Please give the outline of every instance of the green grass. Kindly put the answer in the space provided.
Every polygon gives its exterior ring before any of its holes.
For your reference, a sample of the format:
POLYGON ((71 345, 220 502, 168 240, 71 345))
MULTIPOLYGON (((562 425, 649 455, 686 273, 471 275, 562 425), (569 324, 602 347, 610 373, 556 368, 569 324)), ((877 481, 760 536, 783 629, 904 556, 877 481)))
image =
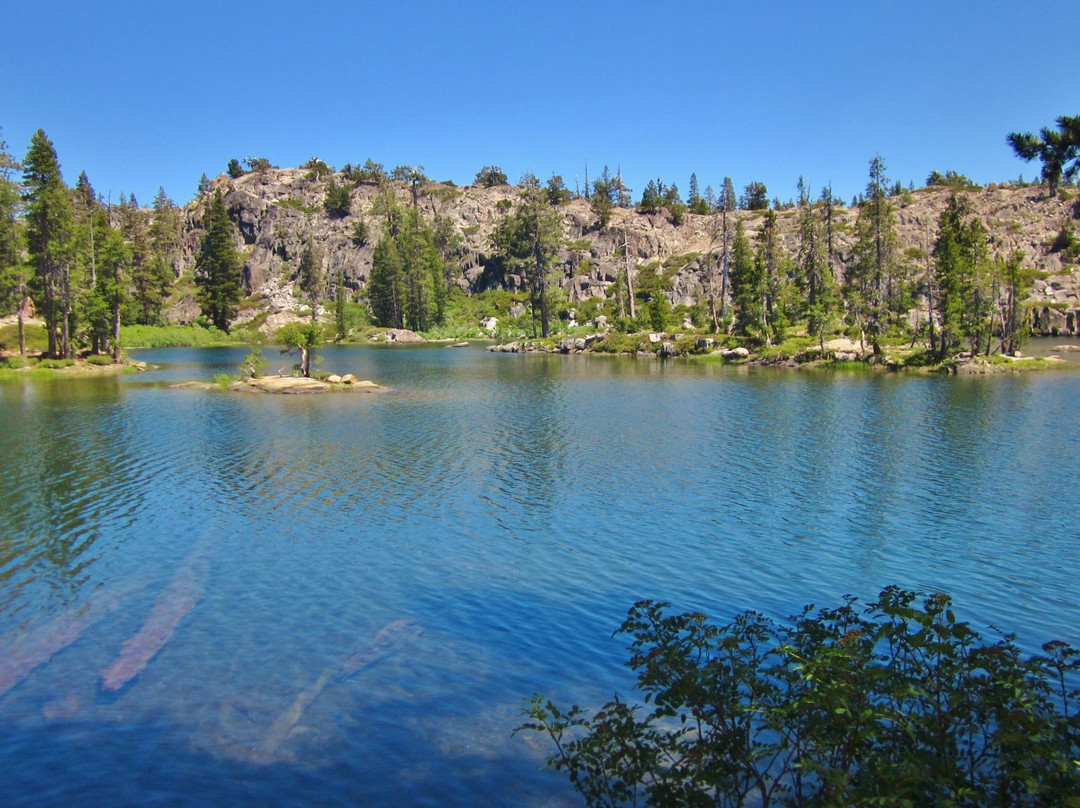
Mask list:
POLYGON ((128 348, 199 347, 211 347, 225 345, 244 345, 251 342, 252 336, 250 332, 240 329, 228 334, 216 328, 207 328, 194 324, 183 326, 148 326, 142 325, 122 326, 121 331, 121 343, 128 348))
MULTIPOLYGON (((40 353, 46 351, 48 346, 48 337, 45 327, 41 325, 27 324, 24 330, 25 335, 27 353, 40 353)), ((17 351, 19 347, 18 328, 17 322, 0 327, 0 350, 17 351)))

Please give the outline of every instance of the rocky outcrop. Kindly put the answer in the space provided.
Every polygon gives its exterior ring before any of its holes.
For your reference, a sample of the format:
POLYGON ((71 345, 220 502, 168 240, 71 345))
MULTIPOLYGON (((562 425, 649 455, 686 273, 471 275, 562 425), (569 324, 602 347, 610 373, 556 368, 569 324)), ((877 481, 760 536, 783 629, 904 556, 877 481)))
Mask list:
MULTIPOLYGON (((299 256, 309 236, 320 252, 324 276, 333 287, 339 275, 352 295, 365 287, 370 276, 374 245, 386 229, 377 201, 383 192, 376 184, 353 184, 350 216, 332 219, 322 209, 329 177, 314 178, 302 169, 273 169, 232 179, 222 175, 212 182, 211 192, 220 190, 236 230, 236 245, 243 258, 243 282, 250 301, 239 321, 262 318, 261 330, 270 331, 299 316, 305 305, 296 291, 299 256), (353 240, 354 226, 362 218, 369 236, 362 244, 353 240)), ((693 304, 708 287, 722 248, 719 216, 687 214, 677 227, 665 213, 643 214, 627 209, 614 209, 609 226, 597 231, 587 200, 574 200, 560 208, 565 242, 557 257, 559 284, 572 304, 595 296, 603 297, 624 268, 636 275, 644 265, 663 273, 668 283, 671 304, 693 304)), ((1064 198, 1049 199, 1041 186, 1015 187, 1005 184, 962 192, 989 230, 991 251, 1004 256, 1019 249, 1028 266, 1048 274, 1037 283, 1033 297, 1046 307, 1044 332, 1069 331, 1068 314, 1080 309, 1080 275, 1049 247, 1065 221, 1075 229, 1073 202, 1064 198)), ((419 187, 415 203, 426 218, 445 220, 460 242, 451 256, 456 284, 470 294, 492 289, 520 290, 523 278, 503 271, 492 258, 491 236, 496 224, 514 202, 517 192, 511 185, 488 188, 429 182, 419 187)), ((951 191, 944 188, 925 188, 893 197, 901 253, 922 264, 951 191)), ((207 195, 187 206, 179 272, 191 272, 201 235, 207 195)), ((839 272, 850 262, 857 216, 855 207, 836 209, 835 246, 839 272)), ((794 252, 798 239, 798 210, 778 212, 779 231, 787 248, 794 252)), ((167 314, 172 322, 189 322, 199 311, 191 296, 180 296, 167 314)), ((762 212, 735 211, 751 239, 762 226, 762 212)), ((414 204, 408 186, 394 183, 389 187, 402 207, 414 204)), ((1080 329, 1080 317, 1073 315, 1072 330, 1080 329)), ((517 316, 508 309, 497 316, 517 316)), ((348 184, 340 173, 333 180, 348 184)))

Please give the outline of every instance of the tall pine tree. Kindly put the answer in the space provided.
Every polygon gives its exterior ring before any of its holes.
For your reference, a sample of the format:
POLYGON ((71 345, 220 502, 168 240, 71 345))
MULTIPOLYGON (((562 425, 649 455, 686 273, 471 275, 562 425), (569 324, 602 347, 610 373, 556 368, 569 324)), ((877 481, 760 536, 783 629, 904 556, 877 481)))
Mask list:
POLYGON ((228 215, 221 192, 216 191, 206 212, 206 230, 196 262, 195 271, 195 281, 198 288, 197 298, 203 314, 218 328, 227 332, 231 321, 236 315, 241 297, 241 283, 240 260, 235 248, 233 226, 228 215))
POLYGON ((26 238, 28 252, 41 302, 38 308, 45 320, 48 337, 48 353, 51 358, 71 357, 73 351, 70 335, 70 321, 72 309, 71 266, 71 237, 73 218, 71 201, 63 181, 55 148, 42 129, 38 129, 33 136, 23 166, 24 199, 26 207, 26 238))

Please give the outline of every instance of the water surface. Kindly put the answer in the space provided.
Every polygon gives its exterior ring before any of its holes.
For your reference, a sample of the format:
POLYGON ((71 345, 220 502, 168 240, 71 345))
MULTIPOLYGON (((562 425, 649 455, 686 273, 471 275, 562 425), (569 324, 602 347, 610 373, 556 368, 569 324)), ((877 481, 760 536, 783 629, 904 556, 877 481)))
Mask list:
POLYGON ((1080 587, 1076 582, 1080 427, 1074 414, 1080 375, 1068 372, 962 379, 772 371, 618 358, 489 354, 477 348, 328 348, 322 366, 392 386, 389 396, 245 396, 167 388, 166 383, 235 371, 243 349, 173 349, 138 353, 161 368, 141 376, 90 380, 16 381, 0 385, 0 432, 6 439, 0 482, 0 651, 9 661, 68 632, 78 634, 0 695, 0 799, 6 805, 119 804, 162 805, 576 805, 562 776, 543 769, 541 739, 512 735, 525 698, 535 692, 592 706, 630 689, 623 644, 610 636, 636 599, 661 599, 723 619, 750 607, 781 619, 809 603, 833 606, 845 592, 871 599, 886 583, 953 593, 961 617, 1017 632, 1028 649, 1055 637, 1079 643, 1080 587), (161 642, 139 674, 115 691, 101 682, 126 649, 161 642), (304 693, 315 695, 279 744, 266 739, 304 693), (370 644, 395 620, 421 628, 388 647, 370 644), (375 658, 350 677, 338 677, 342 663, 357 653, 375 658))

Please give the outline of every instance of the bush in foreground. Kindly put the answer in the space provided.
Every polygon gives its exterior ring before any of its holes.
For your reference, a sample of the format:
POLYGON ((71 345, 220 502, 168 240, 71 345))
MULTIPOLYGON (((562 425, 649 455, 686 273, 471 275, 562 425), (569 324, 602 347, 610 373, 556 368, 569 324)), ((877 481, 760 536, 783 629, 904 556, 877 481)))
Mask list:
POLYGON ((864 608, 849 596, 839 609, 805 610, 785 625, 748 611, 724 627, 710 624, 702 613, 668 615, 668 603, 637 602, 618 632, 632 638, 628 666, 636 672, 645 705, 631 706, 617 697, 590 718, 577 705, 565 712, 538 696, 532 699, 522 728, 549 735, 556 748, 548 763, 566 772, 589 806, 643 805, 666 806, 1080 806, 1080 724, 1076 709, 1080 654, 1063 642, 1046 643, 1040 656, 1024 656, 1010 634, 987 642, 967 623, 955 620, 948 595, 924 596, 890 586, 864 608))

